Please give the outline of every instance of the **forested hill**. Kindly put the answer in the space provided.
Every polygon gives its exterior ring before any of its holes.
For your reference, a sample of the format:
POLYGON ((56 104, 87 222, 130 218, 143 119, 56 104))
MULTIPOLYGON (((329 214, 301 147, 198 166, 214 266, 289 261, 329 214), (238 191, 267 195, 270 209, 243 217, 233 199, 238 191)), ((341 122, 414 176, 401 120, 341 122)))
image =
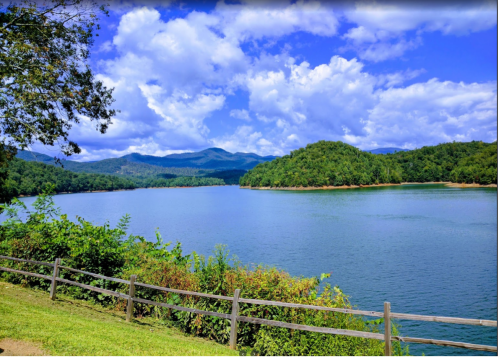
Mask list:
POLYGON ((377 155, 362 151, 350 145, 340 142, 320 141, 297 150, 293 151, 289 155, 258 165, 239 180, 241 186, 295 187, 357 185, 368 185, 380 183, 400 183, 402 179, 402 168, 398 163, 383 155, 377 155))
POLYGON ((311 187, 353 185, 369 185, 381 183, 419 182, 445 181, 484 184, 497 183, 497 142, 490 144, 479 142, 442 144, 404 152, 397 152, 393 154, 377 155, 362 151, 350 145, 340 142, 320 141, 290 153, 276 160, 258 165, 241 178, 240 186, 265 187, 311 187))
POLYGON ((9 162, 7 179, 0 186, 0 200, 4 202, 8 201, 13 197, 21 195, 36 195, 41 193, 48 184, 54 184, 56 193, 108 190, 131 189, 136 187, 135 183, 127 179, 109 175, 81 173, 76 173, 54 166, 39 162, 29 162, 16 158, 9 162))
POLYGON ((429 146, 414 150, 386 155, 391 159, 401 165, 403 171, 402 178, 403 182, 432 182, 447 181, 459 183, 473 183, 486 184, 497 183, 497 141, 491 144, 478 141, 465 143, 457 142, 441 144, 434 146, 429 146))

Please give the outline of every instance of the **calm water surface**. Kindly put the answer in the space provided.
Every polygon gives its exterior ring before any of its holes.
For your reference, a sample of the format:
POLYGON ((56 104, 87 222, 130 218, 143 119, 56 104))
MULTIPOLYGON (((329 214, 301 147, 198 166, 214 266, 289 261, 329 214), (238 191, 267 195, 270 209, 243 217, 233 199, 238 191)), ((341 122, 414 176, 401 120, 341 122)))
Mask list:
MULTIPOLYGON (((108 220, 114 226, 122 215, 129 213, 132 218, 129 232, 155 240, 154 232, 158 227, 165 241, 180 241, 186 254, 194 250, 199 254, 209 255, 217 243, 225 244, 244 263, 263 263, 285 269, 293 275, 316 276, 326 272, 334 272, 328 282, 341 287, 359 309, 383 311, 383 301, 390 301, 393 312, 476 318, 497 320, 497 188, 464 189, 448 188, 441 185, 408 185, 404 186, 324 191, 260 191, 241 189, 236 186, 177 189, 143 189, 131 191, 61 195, 55 197, 55 201, 73 220, 76 214, 99 225, 108 220)), ((399 320, 401 335, 497 345, 497 328, 492 328, 399 320)), ((482 352, 453 348, 411 344, 410 354, 443 355, 476 355, 482 352)), ((35 198, 22 199, 30 204, 35 198)))

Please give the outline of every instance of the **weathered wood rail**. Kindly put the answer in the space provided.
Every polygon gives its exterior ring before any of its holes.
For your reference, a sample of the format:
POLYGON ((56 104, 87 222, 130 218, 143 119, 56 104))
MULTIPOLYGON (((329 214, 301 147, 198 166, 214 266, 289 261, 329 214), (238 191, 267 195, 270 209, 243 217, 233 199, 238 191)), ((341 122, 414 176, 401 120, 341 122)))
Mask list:
POLYGON ((0 259, 10 260, 16 262, 53 267, 53 275, 49 276, 0 266, 0 270, 44 279, 51 280, 50 299, 56 299, 57 282, 69 284, 93 291, 128 300, 126 320, 131 322, 135 302, 163 307, 192 313, 213 316, 231 320, 230 341, 230 348, 236 349, 237 343, 237 330, 238 322, 252 323, 313 332, 348 336, 381 340, 385 340, 385 355, 390 357, 392 353, 391 342, 396 341, 408 343, 419 343, 492 352, 498 353, 498 346, 492 346, 450 341, 411 337, 391 336, 391 319, 401 319, 493 327, 497 327, 497 321, 489 320, 396 313, 392 313, 389 302, 384 303, 384 312, 337 308, 263 300, 240 298, 240 290, 236 289, 233 296, 225 296, 161 287, 138 282, 135 275, 131 276, 130 280, 109 277, 68 267, 61 265, 61 259, 57 258, 54 263, 35 261, 4 256, 0 256, 0 259), (377 333, 312 326, 238 315, 240 303, 310 309, 384 318, 385 326, 384 333, 377 333), (135 287, 141 287, 180 294, 232 301, 232 310, 230 314, 202 310, 148 300, 135 297, 135 287), (61 278, 59 274, 61 269, 91 276, 98 279, 102 279, 129 285, 129 294, 96 287, 61 278))

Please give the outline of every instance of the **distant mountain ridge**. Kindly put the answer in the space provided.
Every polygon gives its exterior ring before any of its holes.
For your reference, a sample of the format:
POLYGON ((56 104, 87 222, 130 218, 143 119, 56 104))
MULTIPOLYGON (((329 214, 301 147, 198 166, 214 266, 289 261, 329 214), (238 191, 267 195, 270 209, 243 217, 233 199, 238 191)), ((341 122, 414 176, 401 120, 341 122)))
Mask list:
POLYGON ((50 156, 36 152, 27 151, 23 150, 19 150, 16 156, 16 157, 23 160, 28 161, 35 161, 45 163, 49 163, 54 161, 54 158, 50 156))
MULTIPOLYGON (((126 155, 120 158, 112 158, 89 162, 80 162, 69 160, 62 160, 63 167, 70 171, 109 174, 130 175, 173 174, 179 176, 197 176, 216 171, 234 170, 245 171, 252 168, 260 163, 273 160, 277 156, 267 156, 263 157, 252 153, 237 153, 233 154, 222 149, 216 148, 211 148, 198 152, 167 155, 163 157, 134 153, 126 155)), ((23 151, 19 151, 16 157, 28 161, 34 161, 41 162, 46 164, 55 165, 55 160, 51 156, 35 152, 23 151)))
POLYGON ((265 156, 263 157, 253 153, 231 153, 219 148, 211 148, 198 152, 166 155, 162 157, 133 153, 121 157, 131 162, 142 163, 156 166, 181 168, 182 167, 190 167, 200 169, 225 170, 247 170, 251 169, 260 163, 274 160, 277 156, 265 156))
POLYGON ((391 154, 397 152, 403 152, 410 151, 409 149, 405 149, 390 147, 386 148, 381 148, 370 150, 365 150, 363 151, 369 152, 373 154, 386 154, 390 153, 391 154))

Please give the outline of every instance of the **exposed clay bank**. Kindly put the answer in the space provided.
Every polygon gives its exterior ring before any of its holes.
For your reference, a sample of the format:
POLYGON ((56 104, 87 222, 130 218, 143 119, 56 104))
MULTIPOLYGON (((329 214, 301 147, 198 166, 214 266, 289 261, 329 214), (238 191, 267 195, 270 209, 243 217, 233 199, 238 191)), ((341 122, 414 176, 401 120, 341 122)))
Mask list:
POLYGON ((417 182, 406 182, 398 184, 391 183, 374 185, 351 185, 333 186, 311 187, 262 187, 240 186, 240 188, 248 189, 261 190, 293 190, 297 191, 318 190, 348 189, 357 188, 375 187, 394 186, 408 185, 419 184, 444 184, 448 187, 465 188, 474 188, 497 187, 497 184, 482 185, 478 184, 453 183, 451 182, 423 182, 425 183, 417 182))

